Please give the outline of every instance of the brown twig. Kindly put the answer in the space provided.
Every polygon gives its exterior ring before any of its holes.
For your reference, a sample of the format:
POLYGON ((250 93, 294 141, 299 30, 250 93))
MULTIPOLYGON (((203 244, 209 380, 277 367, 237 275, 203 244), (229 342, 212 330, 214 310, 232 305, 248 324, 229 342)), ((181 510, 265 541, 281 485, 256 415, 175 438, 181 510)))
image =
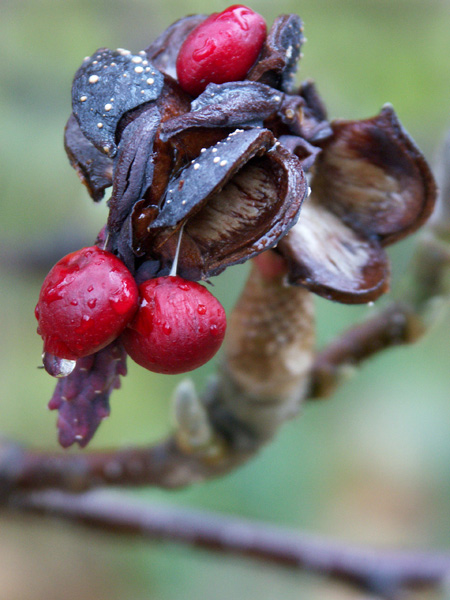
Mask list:
POLYGON ((350 583, 364 590, 377 593, 384 598, 393 598, 398 591, 404 588, 415 588, 427 585, 438 585, 450 576, 450 554, 432 553, 398 552, 382 550, 370 550, 360 547, 352 546, 249 521, 202 512, 191 511, 174 507, 150 505, 127 497, 123 494, 99 491, 79 495, 50 491, 15 496, 11 498, 14 509, 22 509, 40 514, 49 514, 83 523, 92 527, 116 533, 134 534, 149 539, 173 541, 223 553, 240 555, 299 570, 304 570, 339 581, 350 583))
POLYGON ((112 486, 134 487, 145 486, 155 486, 168 489, 179 488, 213 476, 218 476, 225 473, 244 460, 245 453, 231 453, 220 463, 209 463, 181 450, 172 438, 165 442, 148 447, 109 451, 72 454, 52 453, 26 449, 4 440, 0 452, 0 497, 5 498, 16 491, 26 491, 47 489, 51 488, 79 492, 97 487, 112 486))
POLYGON ((316 355, 311 372, 311 379, 309 399, 325 398, 331 395, 342 380, 342 373, 350 366, 355 367, 379 352, 395 346, 414 342, 425 329, 417 316, 408 305, 394 303, 376 316, 350 328, 316 355))

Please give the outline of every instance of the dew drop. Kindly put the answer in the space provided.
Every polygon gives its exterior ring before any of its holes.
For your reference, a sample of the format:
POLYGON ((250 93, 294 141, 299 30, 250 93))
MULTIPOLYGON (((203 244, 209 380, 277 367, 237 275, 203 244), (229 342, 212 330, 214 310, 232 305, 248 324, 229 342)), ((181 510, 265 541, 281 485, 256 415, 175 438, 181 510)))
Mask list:
POLYGON ((88 292, 92 292, 94 289, 93 285, 90 285, 87 289, 88 292))
POLYGON ((205 315, 207 311, 207 309, 205 305, 201 304, 199 304, 197 308, 197 310, 198 314, 203 315, 205 315))
POLYGON ((219 333, 218 326, 216 324, 212 324, 210 327, 210 332, 213 336, 217 336, 219 333))
POLYGON ((96 305, 97 300, 95 299, 97 298, 92 298, 88 300, 87 304, 89 308, 94 309, 96 305))
POLYGON ((76 365, 76 360, 62 359, 57 357, 49 353, 44 352, 43 357, 43 364, 45 369, 51 376, 59 378, 67 377, 74 369, 76 365))
POLYGON ((182 284, 178 284, 178 288, 184 291, 188 291, 189 289, 189 285, 188 285, 184 283, 180 283, 182 284))
POLYGON ((72 299, 70 302, 70 303, 72 306, 76 306, 78 305, 78 301, 76 299, 72 299))
POLYGON ((163 334, 170 335, 172 331, 172 327, 168 324, 170 323, 165 322, 162 327, 163 334))

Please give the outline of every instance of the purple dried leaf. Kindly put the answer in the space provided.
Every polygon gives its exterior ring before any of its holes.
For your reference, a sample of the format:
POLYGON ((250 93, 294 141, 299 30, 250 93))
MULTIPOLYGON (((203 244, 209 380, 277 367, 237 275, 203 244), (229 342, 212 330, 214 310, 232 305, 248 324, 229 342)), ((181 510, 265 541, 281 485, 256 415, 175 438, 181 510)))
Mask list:
POLYGON ((397 241, 410 234, 423 224, 433 210, 436 197, 436 186, 431 172, 424 158, 398 120, 392 107, 386 106, 376 117, 359 121, 336 121, 332 123, 333 136, 321 144, 322 151, 317 160, 314 177, 311 184, 317 200, 354 229, 370 237, 377 236, 383 246, 397 241))
POLYGON ((292 92, 294 88, 294 80, 302 45, 304 40, 303 33, 303 23, 298 15, 291 14, 280 16, 276 18, 268 34, 259 58, 248 74, 247 79, 260 82, 288 93, 292 92))
POLYGON ((72 88, 72 100, 73 112, 85 136, 102 152, 112 157, 117 153, 115 138, 117 126, 124 113, 146 103, 157 99, 163 87, 163 75, 146 58, 145 52, 134 55, 126 50, 111 50, 102 48, 85 60, 75 75, 72 88))
POLYGON ((120 386, 119 376, 126 376, 126 354, 121 344, 117 340, 96 354, 79 359, 73 372, 68 376, 58 381, 53 395, 48 405, 50 410, 59 410, 57 425, 59 433, 59 442, 62 447, 66 448, 76 443, 81 447, 85 447, 93 437, 102 420, 110 414, 109 397, 112 391, 120 386))
POLYGON ((201 24, 209 16, 198 14, 185 17, 175 22, 158 37, 151 45, 146 48, 146 53, 148 58, 159 70, 175 79, 177 78, 176 69, 176 60, 180 49, 186 38, 194 28, 201 24))
POLYGON ((99 151, 85 136, 81 130, 77 120, 72 113, 65 127, 64 143, 66 152, 72 166, 76 171, 80 179, 87 189, 93 200, 97 202, 103 198, 105 189, 112 185, 113 162, 110 158, 99 151))

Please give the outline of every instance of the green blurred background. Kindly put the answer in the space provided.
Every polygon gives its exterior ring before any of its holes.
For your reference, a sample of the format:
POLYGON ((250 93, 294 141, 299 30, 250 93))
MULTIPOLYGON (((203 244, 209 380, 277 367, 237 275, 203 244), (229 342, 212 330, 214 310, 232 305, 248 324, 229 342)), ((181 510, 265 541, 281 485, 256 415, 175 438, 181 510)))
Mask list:
MULTIPOLYGON (((252 462, 227 477, 179 492, 140 491, 141 498, 234 514, 360 543, 398 547, 448 547, 450 543, 450 357, 449 353, 450 311, 444 306, 441 321, 417 347, 393 350, 371 361, 329 401, 307 406, 302 417, 286 425, 272 445, 252 462)), ((0 430, 7 436, 36 447, 55 449, 55 414, 45 409, 54 382, 37 368, 41 351, 33 311, 42 278, 58 257, 52 247, 69 251, 91 243, 106 217, 105 203, 94 206, 68 163, 62 146, 62 133, 70 108, 71 78, 84 57, 102 46, 142 50, 165 26, 187 13, 220 11, 228 5, 217 0, 164 0, 0 0, 0 172, 1 190, 0 251, 0 333, 0 430)), ((248 5, 265 16, 269 24, 278 13, 296 12, 304 18, 307 40, 298 79, 315 78, 332 117, 361 118, 375 115, 385 102, 392 102, 401 120, 432 162, 450 120, 450 0, 305 0, 301 2, 254 0, 248 5)), ((10 516, 0 518, 0 600, 118 599, 151 600, 254 598, 262 599, 332 599, 358 597, 342 589, 309 577, 239 559, 227 558, 168 544, 146 543, 99 534, 55 521, 10 516)), ((170 428, 170 395, 180 377, 155 376, 131 364, 122 388, 112 396, 112 417, 102 424, 91 448, 144 444, 160 439, 170 428)), ((373 308, 339 306, 317 301, 320 344, 351 323, 368 315, 373 308)), ((230 310, 247 272, 246 266, 231 269, 216 280, 216 293, 230 310)), ((411 239, 392 250, 394 281, 400 276, 412 252, 411 239)), ((200 387, 215 365, 209 365, 192 375, 200 387)))

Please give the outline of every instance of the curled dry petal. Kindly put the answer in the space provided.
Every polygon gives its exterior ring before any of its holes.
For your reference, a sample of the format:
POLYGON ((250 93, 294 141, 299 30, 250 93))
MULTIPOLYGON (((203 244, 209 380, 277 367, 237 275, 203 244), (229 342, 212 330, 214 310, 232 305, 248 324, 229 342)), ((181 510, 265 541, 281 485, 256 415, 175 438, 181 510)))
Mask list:
POLYGON ((298 15, 282 15, 276 18, 270 30, 258 60, 247 76, 247 79, 264 83, 288 93, 293 91, 294 78, 303 42, 303 23, 298 15))
POLYGON ((285 95, 269 86, 248 81, 219 84, 209 84, 203 93, 191 103, 191 111, 165 122, 162 128, 161 139, 167 139, 180 132, 193 127, 203 127, 207 128, 224 127, 231 128, 249 126, 262 126, 264 120, 280 109, 285 95))
POLYGON ((105 189, 112 185, 113 163, 111 159, 99 151, 85 136, 81 130, 76 119, 73 114, 69 118, 65 129, 64 142, 65 148, 71 164, 76 171, 80 179, 87 189, 90 195, 95 202, 99 201, 103 198, 105 189))
MULTIPOLYGON (((259 157, 253 158, 232 178, 222 190, 212 196, 202 209, 186 222, 181 243, 178 270, 181 275, 189 279, 206 279, 220 273, 230 265, 243 262, 276 244, 297 221, 302 202, 307 192, 307 183, 299 160, 280 146, 259 157)), ((170 262, 174 254, 174 241, 173 237, 168 244, 161 245, 160 258, 163 264, 170 262)), ((156 242, 166 241, 166 234, 162 234, 156 242)))
POLYGON ((103 419, 109 416, 109 397, 113 390, 120 386, 119 376, 126 376, 126 353, 119 342, 115 341, 104 349, 92 355, 79 359, 75 368, 69 376, 59 380, 49 404, 50 410, 59 410, 58 425, 59 442, 65 449, 75 443, 84 448, 92 438, 103 419))
POLYGON ((400 124, 392 108, 387 105, 380 114, 370 119, 358 121, 337 121, 332 124, 333 136, 324 142, 316 164, 316 169, 312 184, 317 200, 350 226, 368 237, 377 236, 382 245, 388 245, 415 231, 430 215, 435 204, 436 187, 430 170, 422 155, 400 124))
POLYGON ((72 88, 72 101, 73 111, 83 133, 99 150, 112 157, 117 153, 115 138, 117 125, 125 113, 147 102, 157 100, 163 86, 163 76, 146 58, 145 53, 136 55, 127 50, 111 50, 102 48, 85 60, 75 75, 72 88))
POLYGON ((278 245, 278 249, 288 262, 289 268, 289 283, 301 285, 326 298, 345 303, 363 303, 374 300, 387 291, 389 275, 388 260, 384 251, 376 240, 372 241, 354 231, 335 215, 310 197, 304 204, 299 222, 278 245))
POLYGON ((146 52, 148 59, 162 72, 176 79, 176 60, 180 49, 183 43, 192 30, 208 18, 208 15, 197 14, 188 16, 179 20, 174 23, 159 36, 151 45, 146 48, 146 52))
POLYGON ((289 135, 283 135, 278 138, 281 145, 290 152, 298 157, 302 163, 302 167, 305 171, 310 169, 314 163, 318 154, 319 154, 321 149, 309 143, 303 138, 299 136, 289 135))
POLYGON ((299 93, 305 103, 303 110, 302 120, 296 133, 300 135, 310 142, 317 143, 331 136, 333 132, 328 120, 326 108, 314 82, 309 80, 301 84, 299 93))

